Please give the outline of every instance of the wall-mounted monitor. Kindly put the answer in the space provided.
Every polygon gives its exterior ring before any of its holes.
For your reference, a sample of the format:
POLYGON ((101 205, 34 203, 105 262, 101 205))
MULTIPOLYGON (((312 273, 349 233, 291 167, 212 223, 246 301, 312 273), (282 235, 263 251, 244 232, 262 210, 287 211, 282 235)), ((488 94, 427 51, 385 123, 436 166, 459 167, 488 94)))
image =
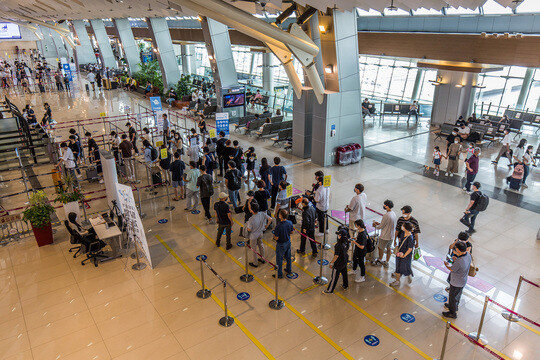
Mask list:
POLYGON ((0 22, 0 39, 21 39, 20 29, 18 25, 11 23, 4 22, 0 22))
POLYGON ((245 103, 245 96, 244 92, 239 94, 231 94, 223 95, 223 107, 226 108, 230 107, 243 106, 245 103))

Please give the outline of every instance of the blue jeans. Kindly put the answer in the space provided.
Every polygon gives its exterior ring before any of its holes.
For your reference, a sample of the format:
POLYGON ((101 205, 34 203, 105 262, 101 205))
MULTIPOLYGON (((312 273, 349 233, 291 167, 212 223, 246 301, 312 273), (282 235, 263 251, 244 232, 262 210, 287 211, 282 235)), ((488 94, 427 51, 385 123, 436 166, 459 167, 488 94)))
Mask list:
POLYGON ((287 262, 286 267, 286 272, 291 274, 292 270, 291 249, 291 242, 289 241, 285 243, 276 243, 276 263, 278 270, 278 277, 283 277, 282 267, 283 261, 284 256, 287 262))
POLYGON ((476 218, 479 213, 479 211, 475 210, 470 210, 468 214, 465 215, 465 216, 468 221, 470 225, 469 227, 469 231, 470 231, 474 230, 475 222, 476 218))
POLYGON ((465 187, 467 192, 470 192, 471 190, 471 185, 474 180, 476 176, 476 174, 471 174, 467 172, 466 177, 466 182, 465 187))
POLYGON ((233 207, 233 211, 238 206, 239 190, 230 190, 229 188, 228 192, 230 200, 232 203, 233 207))
POLYGON ((523 164, 524 168, 524 173, 522 183, 525 184, 526 182, 526 180, 529 174, 530 168, 530 166, 528 165, 523 164))

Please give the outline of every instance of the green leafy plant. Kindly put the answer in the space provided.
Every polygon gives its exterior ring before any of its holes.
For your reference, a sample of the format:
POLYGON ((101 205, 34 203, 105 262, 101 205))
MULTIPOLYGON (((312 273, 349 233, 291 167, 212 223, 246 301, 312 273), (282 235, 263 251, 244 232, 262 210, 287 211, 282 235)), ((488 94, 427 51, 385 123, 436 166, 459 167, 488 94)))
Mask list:
POLYGON ((51 220, 50 217, 56 211, 53 207, 49 202, 47 196, 44 191, 37 191, 30 195, 30 203, 28 207, 23 211, 23 220, 28 221, 36 228, 40 228, 44 227, 49 224, 51 220))
POLYGON ((62 189, 59 193, 54 202, 59 202, 63 204, 66 204, 71 202, 83 200, 84 196, 77 187, 72 191, 65 191, 62 189))
POLYGON ((185 76, 183 75, 176 85, 175 90, 177 94, 179 97, 186 96, 191 94, 191 86, 192 82, 191 77, 190 75, 185 76))
POLYGON ((148 81, 153 87, 157 89, 159 94, 163 94, 164 88, 161 69, 157 60, 153 60, 148 62, 139 64, 139 70, 133 74, 133 78, 140 84, 138 85, 145 87, 148 81))

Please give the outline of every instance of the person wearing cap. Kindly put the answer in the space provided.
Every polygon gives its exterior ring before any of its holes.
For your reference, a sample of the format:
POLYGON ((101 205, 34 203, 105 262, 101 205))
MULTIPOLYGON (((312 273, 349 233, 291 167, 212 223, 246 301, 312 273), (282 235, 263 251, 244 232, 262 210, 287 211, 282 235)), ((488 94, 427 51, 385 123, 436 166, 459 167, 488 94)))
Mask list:
POLYGON ((262 242, 263 232, 268 229, 272 221, 271 217, 267 215, 265 211, 259 211, 259 206, 254 200, 250 206, 253 215, 250 217, 246 224, 249 242, 252 249, 253 261, 248 264, 251 266, 257 268, 259 262, 264 264, 265 260, 257 255, 255 251, 258 251, 263 258, 265 255, 265 249, 262 242))
POLYGON ((306 241, 309 241, 312 251, 312 257, 316 257, 318 253, 317 246, 315 242, 313 241, 315 237, 315 230, 316 212, 315 208, 311 205, 308 199, 304 197, 300 205, 302 212, 301 233, 302 235, 300 239, 300 248, 296 250, 298 254, 305 255, 306 241))
POLYGON ((333 294, 339 278, 340 273, 343 280, 343 284, 342 286, 343 290, 347 290, 348 286, 347 266, 348 262, 349 234, 348 229, 342 228, 336 232, 337 236, 337 241, 334 247, 334 256, 328 266, 332 269, 332 273, 326 290, 322 291, 322 294, 333 294))
POLYGON ((479 169, 479 160, 480 148, 476 147, 473 154, 465 163, 466 167, 466 182, 465 187, 462 189, 469 194, 471 194, 471 185, 474 180, 475 179, 479 169))
MULTIPOLYGON (((276 247, 276 256, 277 274, 278 278, 283 278, 283 273, 282 269, 283 265, 283 260, 285 257, 286 263, 286 274, 292 274, 291 245, 291 235, 294 230, 292 222, 288 218, 288 211, 284 209, 280 209, 278 217, 278 221, 273 232, 273 239, 277 242, 276 247)), ((275 273, 271 276, 275 277, 275 273)))
POLYGON ((137 155, 138 153, 139 155, 139 150, 138 150, 136 142, 137 142, 137 132, 130 122, 128 122, 127 124, 126 122, 126 127, 128 127, 128 134, 130 142, 132 143, 133 149, 137 155))
POLYGON ((228 250, 232 248, 231 237, 232 219, 231 212, 229 206, 226 202, 228 195, 222 191, 219 195, 219 201, 214 204, 214 208, 216 215, 218 226, 216 242, 216 246, 220 247, 221 238, 225 230, 226 233, 226 243, 227 241, 226 249, 228 250))

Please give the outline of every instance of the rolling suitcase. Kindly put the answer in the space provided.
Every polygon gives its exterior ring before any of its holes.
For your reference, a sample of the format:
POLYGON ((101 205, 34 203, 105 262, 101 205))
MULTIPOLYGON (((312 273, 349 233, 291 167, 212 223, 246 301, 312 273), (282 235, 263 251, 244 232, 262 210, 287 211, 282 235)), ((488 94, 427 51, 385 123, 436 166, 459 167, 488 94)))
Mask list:
POLYGON ((519 191, 520 189, 522 180, 511 177, 509 177, 508 179, 507 177, 508 184, 510 189, 519 191))
POLYGON ((99 179, 98 174, 98 169, 95 167, 91 167, 87 169, 86 170, 86 179, 91 182, 100 180, 99 179))

